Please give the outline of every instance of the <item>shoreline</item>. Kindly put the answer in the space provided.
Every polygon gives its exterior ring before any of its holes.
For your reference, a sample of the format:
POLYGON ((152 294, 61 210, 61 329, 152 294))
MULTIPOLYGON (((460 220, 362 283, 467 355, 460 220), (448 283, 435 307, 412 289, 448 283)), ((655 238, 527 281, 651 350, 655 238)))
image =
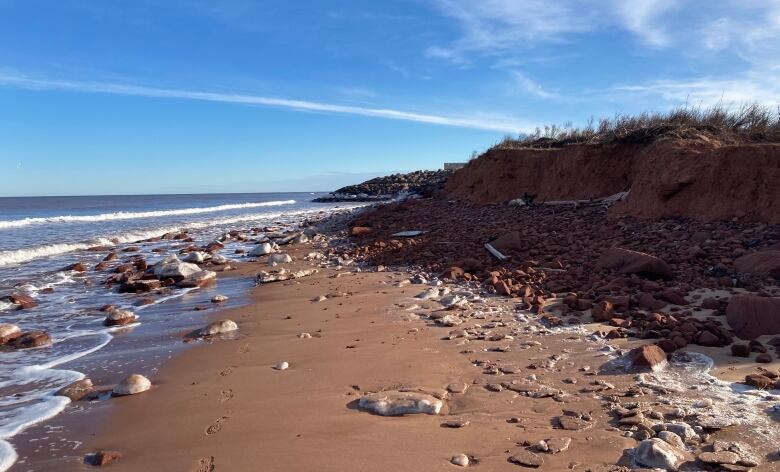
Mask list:
MULTIPOLYGON (((442 307, 435 301, 412 298, 426 286, 400 283, 413 275, 406 272, 354 272, 350 269, 323 268, 319 273, 291 282, 279 282, 251 288, 250 304, 211 313, 209 320, 231 318, 239 324, 239 339, 201 343, 172 357, 154 378, 152 391, 112 401, 110 407, 90 416, 82 452, 117 450, 123 457, 110 465, 111 470, 284 470, 396 470, 414 465, 420 470, 452 470, 451 458, 462 453, 484 470, 518 470, 508 458, 532 449, 540 441, 570 441, 561 453, 533 453, 544 460, 543 470, 568 470, 594 466, 596 471, 629 466, 634 439, 624 436, 603 400, 636 387, 635 373, 603 370, 601 366, 621 357, 587 332, 597 330, 600 324, 564 329, 546 329, 531 313, 516 313, 511 298, 472 299, 478 325, 505 335, 468 341, 462 337, 446 338, 456 329, 439 326, 434 320, 442 307), (402 387, 425 390, 446 400, 444 416, 414 415, 399 418, 374 415, 356 407, 357 400, 365 393, 402 387), (567 430, 555 425, 568 410, 589 415, 583 430, 567 430), (527 397, 523 388, 532 383, 534 390, 553 388, 560 396, 527 397), (450 420, 470 422, 465 428, 447 428, 442 424, 450 420), (272 367, 280 361, 290 362, 290 370, 278 371, 272 367), (453 385, 466 385, 465 393, 446 392, 453 385), (330 293, 332 297, 318 303, 311 299, 330 293), (312 338, 298 338, 301 332, 310 332, 312 338), (507 344, 519 345, 519 349, 503 349, 507 344)), ((58 471, 85 470, 79 455, 66 464, 58 464, 58 471)), ((718 434, 722 440, 743 440, 739 426, 718 434)), ((260 263, 245 263, 239 270, 242 275, 266 268, 260 263)), ((619 342, 624 351, 642 341, 619 342)), ((305 247, 291 251, 300 259, 305 247)), ((85 428, 84 420, 73 427, 85 428)))

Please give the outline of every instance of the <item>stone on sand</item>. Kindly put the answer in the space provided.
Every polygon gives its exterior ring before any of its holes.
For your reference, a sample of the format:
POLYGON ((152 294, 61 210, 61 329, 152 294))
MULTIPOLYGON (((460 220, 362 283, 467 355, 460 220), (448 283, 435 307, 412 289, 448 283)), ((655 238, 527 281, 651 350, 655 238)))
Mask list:
POLYGON ((88 378, 84 378, 59 389, 56 393, 57 396, 64 396, 70 398, 70 400, 74 402, 82 399, 92 393, 94 389, 92 381, 88 378))
POLYGON ((634 368, 643 369, 648 369, 655 371, 663 369, 667 363, 667 359, 665 351, 655 344, 647 344, 631 350, 628 354, 631 363, 634 368))
POLYGON ((224 256, 219 254, 216 254, 212 256, 211 261, 213 264, 222 265, 228 263, 228 259, 224 256))
POLYGON ((509 457, 508 461, 521 466, 532 468, 538 468, 544 463, 544 459, 540 456, 530 451, 526 450, 522 450, 509 457))
POLYGON ((287 263, 291 263, 293 260, 289 254, 285 253, 277 253, 269 256, 267 260, 268 265, 282 264, 287 263))
POLYGON ((142 375, 138 374, 131 374, 120 382, 113 388, 112 393, 113 395, 118 396, 132 395, 148 391, 152 385, 150 380, 142 375))
POLYGON ((442 400, 427 394, 419 392, 384 391, 365 395, 359 400, 359 407, 383 416, 398 416, 410 414, 423 414, 438 415, 441 411, 443 404, 442 400))
POLYGON ((212 322, 197 332, 201 336, 210 336, 232 332, 238 330, 238 325, 233 321, 228 319, 212 322))
POLYGON ((289 367, 289 363, 285 361, 284 361, 276 364, 273 368, 280 371, 287 370, 289 367))
POLYGON ((137 320, 137 316, 132 312, 128 310, 115 309, 110 311, 106 318, 104 320, 104 326, 121 326, 133 323, 137 320))
POLYGON ((206 259, 206 254, 202 252, 197 251, 195 252, 191 252, 187 254, 182 260, 189 263, 197 263, 195 264, 203 263, 206 259))
POLYGON ((84 461, 86 464, 94 466, 105 466, 122 458, 122 453, 115 451, 101 451, 103 450, 92 453, 85 456, 84 461))
POLYGON ((673 275, 671 270, 667 263, 657 257, 648 254, 616 247, 612 247, 603 252, 596 265, 602 269, 611 269, 623 274, 634 274, 660 278, 665 279, 672 279, 673 275))
POLYGON ((633 451, 636 462, 641 465, 648 467, 657 468, 665 470, 676 470, 680 464, 685 458, 681 450, 662 440, 657 438, 652 438, 640 442, 633 451))
POLYGON ((762 297, 754 295, 736 295, 730 298, 726 312, 728 324, 738 337, 745 339, 754 339, 762 335, 780 334, 780 297, 762 297))
POLYGON ((273 246, 269 243, 263 243, 256 246, 249 254, 250 257, 256 257, 265 255, 270 254, 274 251, 273 246))
POLYGON ((467 455, 463 454, 457 454, 451 458, 450 462, 455 465, 462 467, 466 467, 469 465, 470 461, 469 457, 467 455))

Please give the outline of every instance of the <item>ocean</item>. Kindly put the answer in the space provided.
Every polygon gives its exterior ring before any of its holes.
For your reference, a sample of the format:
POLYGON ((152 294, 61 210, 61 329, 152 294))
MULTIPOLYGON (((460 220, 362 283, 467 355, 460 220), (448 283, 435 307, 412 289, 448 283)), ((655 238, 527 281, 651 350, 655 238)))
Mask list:
MULTIPOLYGON (((58 389, 86 375, 93 379, 113 381, 133 372, 153 374, 162 362, 184 346, 180 334, 183 329, 197 325, 213 307, 208 301, 214 293, 229 295, 228 306, 239 303, 252 281, 245 278, 220 278, 215 285, 202 289, 177 289, 147 301, 149 295, 121 294, 101 283, 111 272, 92 269, 111 251, 118 251, 118 261, 140 254, 151 264, 179 249, 169 241, 147 242, 140 241, 184 230, 200 245, 214 241, 229 231, 284 224, 293 226, 310 217, 361 205, 311 202, 317 193, 257 193, 253 194, 222 194, 0 198, 0 297, 14 293, 29 294, 38 304, 31 309, 16 310, 14 305, 0 301, 0 322, 16 324, 23 330, 44 330, 52 336, 53 343, 49 347, 0 351, 0 471, 7 470, 17 459, 12 438, 20 432, 61 412, 69 402, 67 398, 53 395, 58 389), (102 325, 105 314, 96 309, 108 303, 136 312, 140 321, 131 327, 108 328, 102 325), (63 271, 64 267, 77 262, 84 264, 86 272, 63 271), (131 253, 122 253, 130 245, 138 247, 131 253)), ((237 262, 247 257, 240 252, 252 249, 252 242, 230 240, 219 253, 237 262)))

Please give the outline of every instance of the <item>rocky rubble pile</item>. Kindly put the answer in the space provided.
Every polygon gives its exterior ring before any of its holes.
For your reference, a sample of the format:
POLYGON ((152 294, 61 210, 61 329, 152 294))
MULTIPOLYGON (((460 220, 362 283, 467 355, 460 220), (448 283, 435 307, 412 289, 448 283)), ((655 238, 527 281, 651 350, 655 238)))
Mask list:
POLYGON ((402 174, 394 174, 389 176, 379 177, 366 181, 360 184, 343 187, 328 195, 314 200, 321 202, 346 201, 374 201, 389 200, 403 194, 414 194, 426 197, 432 196, 442 190, 452 172, 444 170, 430 171, 423 170, 402 174))

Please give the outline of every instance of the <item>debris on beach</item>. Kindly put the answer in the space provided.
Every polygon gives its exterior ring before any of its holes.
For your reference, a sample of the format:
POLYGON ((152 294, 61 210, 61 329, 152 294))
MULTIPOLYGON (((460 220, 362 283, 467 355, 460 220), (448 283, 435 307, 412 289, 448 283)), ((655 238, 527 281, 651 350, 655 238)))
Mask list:
POLYGON ((113 389, 111 393, 115 396, 123 396, 132 395, 148 391, 152 385, 150 380, 142 375, 138 374, 131 374, 118 383, 113 389))
POLYGON ((382 416, 400 416, 410 414, 422 414, 439 415, 443 406, 443 401, 431 395, 422 392, 406 391, 382 391, 384 392, 370 393, 360 398, 359 403, 359 407, 365 410, 370 411, 382 416))

